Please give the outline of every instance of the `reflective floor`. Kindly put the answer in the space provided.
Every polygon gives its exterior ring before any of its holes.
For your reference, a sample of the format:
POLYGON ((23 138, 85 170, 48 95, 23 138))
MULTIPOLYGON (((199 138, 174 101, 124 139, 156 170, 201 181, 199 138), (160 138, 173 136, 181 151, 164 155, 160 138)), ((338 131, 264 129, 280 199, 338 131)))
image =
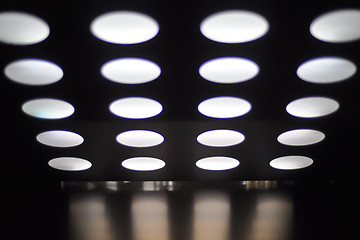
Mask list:
POLYGON ((17 185, 1 184, 5 196, 1 199, 3 226, 2 233, 5 239, 120 240, 230 240, 234 239, 243 240, 338 239, 358 239, 355 233, 356 221, 355 212, 358 202, 354 200, 355 190, 335 182, 310 184, 311 183, 264 181, 220 182, 216 183, 158 181, 160 182, 64 182, 57 184, 40 185, 30 184, 17 185))

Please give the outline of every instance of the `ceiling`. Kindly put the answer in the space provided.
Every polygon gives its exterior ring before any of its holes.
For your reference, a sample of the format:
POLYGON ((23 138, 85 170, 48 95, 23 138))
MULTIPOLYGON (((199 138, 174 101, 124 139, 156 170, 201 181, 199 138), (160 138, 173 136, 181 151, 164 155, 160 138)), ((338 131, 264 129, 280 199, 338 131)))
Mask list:
POLYGON ((6 1, 2 2, 0 11, 18 11, 30 13, 40 17, 50 25, 50 36, 38 44, 22 46, 0 43, 0 66, 2 70, 0 82, 1 126, 1 139, 0 152, 2 176, 18 179, 49 181, 70 180, 209 180, 295 180, 340 179, 355 175, 355 166, 358 158, 356 133, 358 133, 357 114, 359 71, 345 81, 331 84, 316 84, 303 81, 295 74, 298 66, 309 59, 325 56, 337 56, 347 58, 360 67, 360 41, 345 43, 330 43, 319 41, 310 34, 309 26, 316 17, 331 10, 346 8, 360 8, 360 2, 344 0, 332 1, 270 1, 266 0, 236 1, 153 1, 140 0, 126 1, 57 1, 6 1), (90 24, 98 15, 115 10, 130 10, 144 13, 154 18, 159 23, 160 31, 154 38, 143 43, 130 45, 106 43, 96 38, 90 33, 90 24), (268 20, 270 27, 268 33, 258 40, 237 44, 225 44, 209 40, 201 34, 199 27, 202 20, 211 14, 228 9, 239 9, 257 12, 268 20), (237 56, 250 59, 258 64, 260 71, 256 77, 246 82, 233 84, 219 84, 204 80, 198 73, 200 65, 210 59, 225 56, 237 56), (145 84, 133 85, 115 83, 104 78, 99 70, 106 61, 122 57, 135 57, 149 59, 161 66, 161 75, 155 80, 145 84), (11 62, 23 58, 36 58, 49 60, 61 66, 65 75, 59 82, 44 86, 28 86, 15 83, 5 76, 3 69, 11 62), (244 98, 252 104, 252 110, 244 116, 228 119, 219 119, 207 117, 198 112, 197 107, 202 100, 217 96, 234 96, 244 98), (109 112, 109 104, 118 98, 140 96, 155 99, 163 105, 163 111, 155 117, 137 120, 118 117, 109 112), (289 102, 306 96, 322 96, 336 99, 340 105, 339 110, 327 116, 313 119, 293 117, 284 110, 289 102), (26 101, 38 98, 53 98, 65 100, 74 106, 75 113, 67 118, 56 120, 39 119, 25 114, 20 108, 26 101), (148 129, 162 134, 166 140, 160 145, 147 148, 136 148, 120 145, 115 139, 118 134, 131 129, 148 129), (245 141, 238 145, 227 147, 210 147, 199 144, 195 138, 206 130, 225 128, 236 130, 246 135, 245 141), (35 139, 40 132, 57 129, 75 131, 86 140, 79 147, 59 148, 42 145, 35 139), (298 128, 316 129, 326 134, 326 138, 319 143, 307 146, 286 146, 277 141, 278 135, 286 131, 298 128), (211 156, 226 156, 238 159, 241 163, 238 167, 224 171, 209 171, 197 168, 195 164, 198 159, 211 156), (167 163, 165 167, 155 171, 133 171, 122 167, 121 162, 127 158, 145 156, 160 158, 167 163), (295 170, 281 170, 272 168, 269 164, 272 159, 290 155, 308 156, 315 162, 307 168, 295 170), (79 157, 92 162, 92 168, 82 171, 64 171, 51 168, 48 164, 49 160, 59 157, 79 157))

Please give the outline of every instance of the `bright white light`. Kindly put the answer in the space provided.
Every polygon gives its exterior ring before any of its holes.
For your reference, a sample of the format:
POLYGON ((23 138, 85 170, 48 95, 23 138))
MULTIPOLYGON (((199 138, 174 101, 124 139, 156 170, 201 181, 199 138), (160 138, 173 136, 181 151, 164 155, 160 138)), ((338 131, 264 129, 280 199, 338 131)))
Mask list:
POLYGON ((214 41, 224 43, 242 43, 252 41, 258 39, 262 37, 268 32, 269 28, 269 23, 264 17, 257 13, 249 11, 243 10, 228 10, 213 14, 209 16, 203 20, 200 26, 200 30, 203 35, 207 38, 214 41))
POLYGON ((164 161, 156 158, 150 157, 133 157, 135 158, 130 158, 126 160, 123 161, 122 164, 123 167, 131 170, 140 171, 150 171, 157 170, 162 168, 166 165, 164 161))
POLYGON ((61 68, 57 65, 49 61, 40 59, 21 59, 8 64, 5 68, 4 72, 7 77, 15 82, 27 85, 32 85, 36 86, 52 84, 60 80, 63 76, 63 72, 61 68))
POLYGON ((27 114, 34 117, 45 119, 60 119, 65 118, 71 116, 74 112, 75 110, 73 106, 69 103, 62 100, 43 98, 44 99, 39 99, 31 100, 27 102, 22 105, 22 110, 27 114))
POLYGON ((57 147, 72 147, 77 146, 83 143, 84 140, 83 137, 76 133, 68 131, 60 130, 54 130, 52 131, 48 131, 38 134, 36 138, 40 143, 50 146, 57 147))
POLYGON ((279 135, 277 139, 280 143, 287 145, 294 146, 304 146, 313 144, 317 143, 321 141, 325 138, 325 134, 319 131, 310 129, 297 129, 293 130, 287 131, 279 135))
POLYGON ((235 83, 243 82, 251 79, 255 77, 259 72, 259 68, 257 64, 249 59, 237 57, 220 57, 222 58, 217 58, 207 61, 200 66, 199 70, 199 74, 205 79, 212 82, 228 84, 235 83))
POLYGON ((286 108, 286 111, 291 115, 302 118, 313 118, 325 116, 330 114, 336 111, 339 107, 339 103, 336 101, 332 99, 324 97, 304 97, 306 98, 301 98, 293 101, 288 104, 286 108))
POLYGON ((22 12, 17 12, 9 11, 0 13, 0 42, 17 45, 29 45, 38 43, 44 40, 49 36, 50 30, 49 26, 45 21, 38 17, 34 15, 22 12))
POLYGON ((48 164, 52 167, 59 170, 72 171, 79 171, 88 169, 92 166, 91 162, 87 161, 87 160, 75 157, 58 157, 60 158, 55 158, 49 161, 48 164))
POLYGON ((360 18, 360 10, 356 9, 340 9, 342 10, 337 10, 326 13, 318 17, 312 22, 310 27, 310 31, 313 36, 319 40, 332 43, 341 43, 353 41, 360 39, 360 24, 359 26, 360 18))
POLYGON ((119 134, 116 138, 117 142, 124 145, 132 147, 150 147, 155 146, 160 144, 164 141, 164 137, 160 134, 156 132, 147 130, 129 130, 131 131, 126 131, 119 134))
POLYGON ((233 130, 223 129, 219 129, 215 130, 212 130, 201 133, 197 138, 197 141, 201 144, 208 146, 215 147, 226 147, 235 145, 240 143, 244 141, 245 137, 242 133, 233 130))
POLYGON ((313 160, 311 158, 303 156, 283 156, 285 157, 281 157, 274 159, 270 162, 270 166, 277 169, 284 170, 293 170, 298 169, 305 168, 309 166, 313 163, 313 160))
POLYGON ((322 57, 320 58, 316 58, 305 62, 298 67, 297 72, 298 77, 305 81, 314 83, 318 83, 322 84, 339 82, 347 79, 354 75, 357 69, 354 63, 346 59, 338 57, 322 57))
POLYGON ((224 96, 218 97, 210 98, 201 102, 198 106, 198 111, 202 114, 209 117, 216 118, 233 118, 241 116, 247 114, 251 109, 251 104, 247 101, 243 99, 236 97, 229 97, 224 96))
POLYGON ((155 116, 161 113, 163 108, 161 104, 153 99, 141 97, 128 97, 126 98, 118 99, 110 104, 109 108, 112 113, 120 117, 132 119, 141 119, 150 118, 155 116))
POLYGON ((94 36, 103 41, 116 44, 135 44, 144 42, 149 40, 155 37, 159 31, 159 26, 157 22, 151 17, 145 14, 137 12, 129 11, 115 11, 106 13, 99 16, 92 21, 90 28, 91 31, 94 36))
POLYGON ((216 171, 221 170, 227 170, 235 168, 241 163, 236 159, 229 157, 219 156, 215 156, 213 157, 208 157, 201 159, 196 162, 196 166, 202 169, 207 170, 212 170, 216 171))
POLYGON ((101 70, 101 74, 106 78, 111 81, 119 83, 128 84, 140 84, 152 81, 159 77, 161 73, 160 67, 155 63, 151 61, 146 59, 136 58, 120 58, 109 61, 102 66, 101 70))

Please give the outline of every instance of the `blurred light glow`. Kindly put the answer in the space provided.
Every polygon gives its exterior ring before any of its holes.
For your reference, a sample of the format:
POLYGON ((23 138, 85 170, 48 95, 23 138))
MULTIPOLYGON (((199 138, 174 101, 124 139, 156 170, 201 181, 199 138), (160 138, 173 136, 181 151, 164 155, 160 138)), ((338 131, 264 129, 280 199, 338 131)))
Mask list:
POLYGON ((208 117, 217 118, 233 118, 241 116, 247 114, 251 109, 251 104, 247 101, 241 98, 235 97, 222 96, 210 98, 201 102, 198 106, 198 111, 202 114, 208 117))
POLYGON ((42 144, 54 147, 72 147, 77 146, 83 143, 84 140, 83 137, 76 133, 70 131, 58 130, 54 130, 52 131, 48 131, 38 134, 36 138, 38 142, 42 143, 42 144))
POLYGON ((360 25, 358 24, 360 21, 360 9, 339 9, 323 14, 318 17, 311 23, 310 27, 310 31, 313 36, 319 40, 332 43, 344 43, 354 41, 360 39, 360 25))
POLYGON ((159 30, 159 25, 156 20, 149 16, 145 14, 139 12, 129 11, 114 11, 112 12, 105 13, 95 18, 92 22, 90 28, 91 33, 97 38, 103 41, 115 44, 135 44, 144 42, 149 40, 153 38, 158 34, 159 30))
POLYGON ((259 68, 257 64, 251 60, 245 58, 237 57, 221 57, 219 58, 211 59, 202 64, 199 69, 199 74, 205 79, 212 82, 226 84, 238 83, 246 81, 251 79, 255 77, 259 72, 259 68))
POLYGON ((306 98, 301 98, 293 101, 288 104, 286 108, 286 111, 291 115, 302 118, 313 118, 322 117, 330 114, 336 111, 337 111, 340 106, 338 102, 332 99, 324 97, 304 97, 306 98))
POLYGON ((126 98, 122 98, 115 101, 110 104, 109 108, 112 113, 117 116, 125 118, 134 119, 144 119, 154 117, 162 112, 163 108, 161 104, 155 100, 149 98, 141 97, 128 97, 126 98))
POLYGON ((212 156, 214 157, 209 157, 203 158, 199 160, 196 162, 196 166, 202 169, 207 170, 215 171, 226 170, 232 169, 237 167, 240 163, 238 160, 230 157, 220 156, 212 156))
POLYGON ((243 43, 251 41, 258 39, 262 37, 268 32, 269 28, 269 23, 264 17, 257 13, 251 11, 243 10, 228 10, 224 11, 218 12, 207 17, 201 22, 200 29, 201 33, 207 38, 214 41, 224 43, 243 43))
POLYGON ((51 84, 57 82, 62 79, 63 75, 63 70, 59 66, 52 62, 46 60, 38 59, 21 59, 8 64, 5 68, 4 72, 7 77, 13 81, 21 84, 38 86, 51 84))
POLYGON ((29 115, 37 118, 48 119, 60 119, 65 118, 71 116, 74 112, 75 110, 73 106, 69 103, 62 100, 46 98, 41 98, 43 99, 39 99, 31 100, 26 102, 22 105, 22 109, 25 113, 29 115))
POLYGON ((0 41, 7 44, 20 45, 28 45, 35 44, 41 42, 47 38, 50 33, 50 29, 48 25, 45 21, 38 17, 29 13, 12 11, 5 12, 0 12, 0 41))
POLYGON ((156 132, 147 130, 129 130, 131 131, 126 131, 119 134, 116 138, 117 142, 126 146, 133 147, 152 147, 160 144, 164 141, 164 137, 160 134, 156 132))
POLYGON ((92 165, 90 161, 81 158, 73 157, 58 157, 60 158, 55 158, 49 161, 48 163, 51 167, 59 170, 72 171, 80 171, 89 169, 92 165))
POLYGON ((202 133, 197 137, 197 141, 201 144, 208 146, 215 147, 226 147, 235 145, 240 143, 244 141, 245 137, 242 133, 239 132, 234 130, 224 129, 217 129, 215 130, 210 130, 202 133))
POLYGON ((281 143, 285 145, 294 146, 304 146, 313 144, 317 143, 321 141, 325 138, 325 134, 319 131, 310 129, 296 129, 294 130, 286 131, 278 136, 277 140, 281 143))
POLYGON ((166 165, 164 161, 156 158, 150 157, 132 157, 134 158, 130 158, 123 161, 122 164, 123 167, 131 170, 140 171, 150 171, 157 170, 162 168, 166 165))
POLYGON ((313 164, 313 160, 311 158, 303 156, 283 156, 285 157, 281 157, 274 159, 270 162, 270 166, 277 169, 284 170, 294 170, 298 169, 305 168, 313 164))
POLYGON ((333 83, 345 80, 349 78, 354 75, 357 69, 356 65, 352 62, 346 59, 338 57, 322 57, 309 60, 300 65, 297 70, 297 74, 299 78, 305 81, 313 83, 318 83, 322 84, 333 83))
POLYGON ((149 82, 154 80, 160 76, 161 70, 159 66, 155 63, 151 61, 146 59, 136 58, 117 58, 119 59, 114 59, 107 62, 102 66, 101 70, 101 74, 106 78, 111 81, 124 84, 140 84, 149 82))

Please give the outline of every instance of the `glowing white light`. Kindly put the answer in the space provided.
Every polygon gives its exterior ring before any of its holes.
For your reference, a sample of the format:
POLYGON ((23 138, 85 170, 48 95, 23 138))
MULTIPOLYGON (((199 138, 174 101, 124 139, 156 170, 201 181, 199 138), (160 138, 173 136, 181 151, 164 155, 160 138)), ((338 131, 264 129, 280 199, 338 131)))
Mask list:
POLYGON ((110 104, 109 108, 112 113, 120 117, 132 119, 141 119, 150 118, 155 116, 161 113, 163 108, 160 103, 152 99, 141 97, 128 97, 126 98, 118 99, 110 104))
POLYGON ((140 84, 152 81, 159 77, 161 73, 160 67, 155 63, 151 61, 146 59, 136 58, 120 58, 109 61, 102 66, 101 70, 101 74, 106 78, 111 81, 119 83, 128 84, 140 84))
POLYGON ((63 72, 61 68, 56 64, 46 60, 38 59, 21 59, 8 64, 5 68, 4 72, 7 77, 12 80, 21 84, 38 86, 42 85, 46 85, 54 83, 60 80, 63 76, 63 72))
POLYGON ((203 20, 200 26, 200 30, 203 35, 207 38, 214 41, 224 43, 242 43, 252 41, 258 39, 262 37, 268 32, 269 28, 269 23, 264 17, 257 13, 249 11, 243 10, 228 10, 213 14, 209 16, 203 20))
POLYGON ((56 147, 72 147, 77 146, 83 143, 84 140, 83 137, 76 133, 68 131, 60 130, 54 130, 52 131, 48 131, 38 134, 36 138, 39 142, 45 145, 56 147))
POLYGON ((325 116, 330 114, 336 111, 339 107, 339 103, 336 101, 332 99, 324 97, 304 97, 306 98, 301 98, 293 101, 288 104, 286 108, 286 111, 291 115, 302 118, 313 118, 325 116))
POLYGON ((126 131, 119 134, 116 138, 117 141, 121 144, 132 147, 150 147, 155 146, 160 144, 164 141, 164 137, 160 134, 156 132, 147 130, 129 130, 131 131, 126 131))
POLYGON ((144 42, 149 40, 155 37, 159 31, 159 26, 157 22, 151 17, 145 14, 137 12, 129 11, 115 11, 106 13, 99 16, 92 21, 90 28, 91 31, 94 36, 103 41, 116 44, 135 44, 144 42))
POLYGON ((219 129, 215 130, 212 130, 201 133, 197 138, 197 141, 202 144, 207 146, 216 147, 223 147, 232 146, 240 143, 244 141, 245 137, 242 133, 233 130, 223 129, 219 129))
POLYGON ((92 166, 91 162, 87 161, 87 160, 75 157, 58 157, 60 158, 55 158, 49 161, 48 164, 52 167, 59 170, 72 171, 77 171, 86 170, 88 169, 92 166))
POLYGON ((321 141, 325 138, 325 134, 319 131, 310 129, 297 129, 293 130, 287 131, 279 135, 277 139, 280 143, 287 145, 294 146, 304 146, 313 144, 317 143, 321 141))
POLYGON ((156 158, 150 157, 133 157, 135 158, 130 158, 126 160, 123 161, 122 164, 123 167, 131 170, 140 171, 150 171, 157 170, 162 168, 166 165, 164 161, 156 158))
POLYGON ((332 83, 342 81, 347 79, 354 75, 357 69, 356 65, 352 62, 346 59, 338 57, 322 57, 320 58, 316 58, 305 62, 298 67, 297 72, 298 77, 305 81, 315 83, 332 83))
POLYGON ((241 163, 236 159, 229 157, 219 156, 215 156, 213 157, 209 157, 203 158, 199 160, 196 162, 196 166, 202 169, 207 170, 212 170, 216 171, 223 170, 227 170, 235 168, 241 163))
POLYGON ((15 12, 9 11, 0 13, 0 42, 17 45, 29 45, 38 43, 44 40, 49 36, 50 30, 49 26, 45 21, 38 17, 34 15, 22 12, 15 12))
POLYGON ((360 27, 358 23, 360 22, 360 9, 342 9, 341 10, 337 10, 326 13, 318 17, 312 22, 310 27, 310 31, 313 36, 319 40, 332 43, 341 43, 353 41, 360 39, 360 27))
POLYGON ((270 162, 270 166, 277 169, 284 170, 293 170, 298 169, 305 168, 313 164, 313 160, 311 158, 303 156, 283 156, 285 157, 281 157, 274 159, 270 162))
POLYGON ((202 114, 209 117, 216 118, 233 118, 241 116, 247 114, 251 109, 251 104, 247 101, 243 99, 236 97, 232 97, 222 96, 218 97, 210 98, 201 102, 198 106, 198 111, 202 114))
POLYGON ((31 100, 27 102, 22 105, 22 110, 27 114, 34 117, 45 119, 60 119, 65 118, 71 116, 74 112, 75 110, 73 106, 69 103, 62 100, 43 98, 44 99, 39 99, 31 100))
POLYGON ((228 84, 235 83, 243 82, 251 79, 255 77, 259 72, 259 68, 257 64, 249 59, 237 57, 220 57, 222 58, 217 58, 207 61, 200 66, 199 70, 199 74, 205 79, 212 82, 228 84))

